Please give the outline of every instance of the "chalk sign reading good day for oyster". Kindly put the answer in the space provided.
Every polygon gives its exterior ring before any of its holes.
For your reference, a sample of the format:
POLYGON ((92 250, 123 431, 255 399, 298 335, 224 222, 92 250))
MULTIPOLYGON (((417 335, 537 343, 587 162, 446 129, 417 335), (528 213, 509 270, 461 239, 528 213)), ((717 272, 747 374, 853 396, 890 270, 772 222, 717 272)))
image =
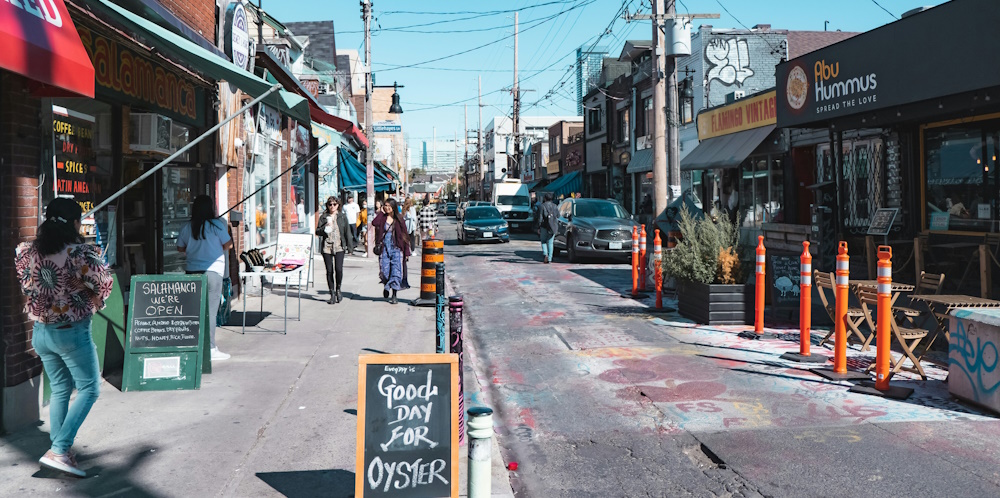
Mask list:
POLYGON ((359 355, 359 385, 357 435, 356 486, 355 497, 437 497, 458 495, 458 441, 457 398, 454 394, 458 379, 457 354, 416 354, 412 355, 359 355))

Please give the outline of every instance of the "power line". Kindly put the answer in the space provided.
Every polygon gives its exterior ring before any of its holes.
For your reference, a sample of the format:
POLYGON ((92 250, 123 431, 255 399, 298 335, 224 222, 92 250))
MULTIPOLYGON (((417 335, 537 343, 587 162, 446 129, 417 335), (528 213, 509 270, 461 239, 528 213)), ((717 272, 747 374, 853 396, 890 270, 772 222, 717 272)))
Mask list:
MULTIPOLYGON (((473 69, 459 68, 437 67, 432 67, 422 66, 413 68, 411 69, 430 70, 443 71, 464 72, 487 73, 487 72, 500 73, 508 73, 513 72, 513 69, 473 69)), ((552 71, 549 69, 521 69, 520 72, 531 73, 552 71)), ((387 66, 396 67, 392 65, 381 63, 373 63, 373 66, 387 66)))
MULTIPOLYGON (((494 41, 452 54, 420 62, 410 64, 393 66, 380 71, 383 72, 420 66, 426 64, 443 60, 466 54, 501 42, 514 36, 514 34, 510 34, 494 41)), ((524 32, 542 25, 568 12, 585 6, 595 2, 597 0, 587 0, 547 17, 539 19, 535 24, 520 31, 524 32)))
POLYGON ((884 7, 876 0, 872 0, 872 2, 876 5, 895 19, 899 20, 899 17, 894 14, 884 7))
POLYGON ((385 15, 399 14, 418 15, 456 15, 479 14, 483 16, 506 14, 515 12, 521 10, 526 10, 556 4, 570 4, 576 0, 557 0, 525 6, 518 9, 514 9, 490 11, 465 11, 443 12, 417 11, 385 11, 385 15))

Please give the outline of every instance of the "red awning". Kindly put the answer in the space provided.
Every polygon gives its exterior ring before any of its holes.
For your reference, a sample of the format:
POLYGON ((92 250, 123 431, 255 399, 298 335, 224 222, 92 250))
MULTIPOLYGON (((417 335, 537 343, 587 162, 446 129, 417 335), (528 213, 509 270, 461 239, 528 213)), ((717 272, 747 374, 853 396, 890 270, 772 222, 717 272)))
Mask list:
POLYGON ((0 67, 18 73, 35 80, 87 97, 94 98, 95 73, 89 57, 84 48, 63 0, 28 0, 21 2, 0 2, 0 48, 0 67))
POLYGON ((367 149, 369 146, 369 142, 361 130, 352 122, 331 114, 315 104, 313 100, 309 98, 310 108, 310 116, 313 121, 322 124, 342 133, 352 136, 367 149))

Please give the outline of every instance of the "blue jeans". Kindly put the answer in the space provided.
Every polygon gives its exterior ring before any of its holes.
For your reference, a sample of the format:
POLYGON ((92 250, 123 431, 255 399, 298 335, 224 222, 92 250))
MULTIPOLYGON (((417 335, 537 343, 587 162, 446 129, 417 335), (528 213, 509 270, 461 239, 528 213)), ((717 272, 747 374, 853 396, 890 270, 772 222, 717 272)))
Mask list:
MULTIPOLYGON (((554 243, 554 234, 552 234, 547 238, 541 238, 541 244, 542 248, 543 256, 547 258, 551 261, 553 259, 554 243)), ((542 237, 550 233, 542 230, 542 237)))
POLYGON ((51 451, 64 455, 71 447, 79 429, 99 395, 100 375, 96 348, 91 335, 91 318, 69 323, 69 328, 59 328, 68 324, 47 324, 36 322, 33 329, 32 346, 40 357, 51 384, 50 427, 51 451), (71 407, 69 402, 74 386, 79 392, 71 407))

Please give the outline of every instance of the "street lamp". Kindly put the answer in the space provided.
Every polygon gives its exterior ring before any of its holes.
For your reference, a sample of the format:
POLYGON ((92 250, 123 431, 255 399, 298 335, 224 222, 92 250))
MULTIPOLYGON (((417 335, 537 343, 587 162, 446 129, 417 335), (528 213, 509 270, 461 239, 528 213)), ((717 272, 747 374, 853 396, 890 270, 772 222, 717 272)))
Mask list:
POLYGON ((685 73, 685 78, 681 80, 678 88, 681 112, 681 124, 687 124, 694 120, 693 112, 694 94, 692 73, 697 71, 691 70, 687 67, 682 71, 678 71, 685 73))
POLYGON ((400 105, 400 99, 397 88, 399 88, 395 81, 393 85, 394 92, 391 97, 392 103, 388 112, 392 114, 402 114, 403 111, 400 105))

